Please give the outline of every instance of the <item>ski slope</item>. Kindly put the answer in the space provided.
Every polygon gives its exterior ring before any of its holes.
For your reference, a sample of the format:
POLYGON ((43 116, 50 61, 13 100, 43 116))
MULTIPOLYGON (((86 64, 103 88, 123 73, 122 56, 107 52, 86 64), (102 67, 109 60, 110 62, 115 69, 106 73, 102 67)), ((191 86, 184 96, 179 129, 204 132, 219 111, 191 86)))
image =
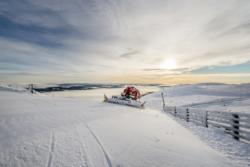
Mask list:
POLYGON ((157 93, 144 97, 148 101, 148 107, 144 110, 123 106, 105 103, 102 102, 102 95, 103 91, 110 93, 119 92, 115 89, 109 90, 93 90, 81 96, 63 96, 56 94, 36 94, 32 95, 25 92, 15 92, 6 90, 0 90, 0 166, 15 167, 15 166, 26 167, 42 166, 49 167, 63 166, 78 167, 158 167, 166 166, 171 167, 209 167, 213 166, 220 167, 236 167, 240 165, 235 161, 233 161, 219 152, 213 149, 202 141, 188 129, 182 126, 171 117, 161 112, 160 98, 157 93))

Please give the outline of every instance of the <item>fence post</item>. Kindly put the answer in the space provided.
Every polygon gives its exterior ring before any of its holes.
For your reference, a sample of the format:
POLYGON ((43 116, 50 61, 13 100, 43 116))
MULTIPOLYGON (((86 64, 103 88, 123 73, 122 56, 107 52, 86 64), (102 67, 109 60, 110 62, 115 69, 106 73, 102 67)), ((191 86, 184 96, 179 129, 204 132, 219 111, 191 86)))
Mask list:
POLYGON ((204 126, 208 128, 208 111, 206 111, 205 114, 204 122, 204 126))
POLYGON ((174 110, 174 116, 177 116, 177 110, 175 105, 174 110))
POLYGON ((234 135, 233 138, 237 140, 239 140, 239 115, 235 113, 233 113, 232 116, 232 130, 234 135))
POLYGON ((165 112, 165 101, 163 92, 161 92, 162 99, 163 103, 163 112, 165 112))
POLYGON ((33 84, 29 84, 29 88, 28 86, 30 93, 32 93, 33 95, 34 91, 34 85, 33 84))
POLYGON ((189 122, 189 109, 187 107, 186 112, 186 121, 189 122))

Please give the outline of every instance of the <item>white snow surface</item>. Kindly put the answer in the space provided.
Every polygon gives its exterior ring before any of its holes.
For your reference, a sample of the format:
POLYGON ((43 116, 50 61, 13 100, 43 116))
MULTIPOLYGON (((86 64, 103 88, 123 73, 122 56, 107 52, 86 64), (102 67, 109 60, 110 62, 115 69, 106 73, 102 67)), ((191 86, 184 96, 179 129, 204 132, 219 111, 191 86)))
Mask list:
POLYGON ((233 84, 232 85, 226 84, 194 84, 192 85, 181 85, 170 87, 163 88, 164 95, 167 105, 172 106, 190 107, 197 108, 214 111, 240 112, 245 113, 250 113, 250 84, 237 84, 239 85, 233 84))
POLYGON ((19 85, 7 84, 0 83, 0 91, 6 91, 21 92, 25 92, 28 90, 22 86, 19 85))
MULTIPOLYGON (((213 166, 220 167, 235 167, 250 166, 247 158, 240 161, 232 154, 233 158, 227 155, 227 151, 221 153, 220 149, 215 149, 209 143, 203 140, 215 141, 213 138, 197 135, 197 129, 194 134, 192 128, 181 125, 179 121, 166 114, 161 111, 162 105, 160 93, 156 93, 145 96, 142 100, 147 100, 147 108, 142 110, 130 107, 106 103, 102 102, 104 92, 108 95, 119 93, 122 90, 116 89, 99 89, 95 90, 62 92, 60 93, 32 94, 9 91, 4 90, 0 90, 0 166, 15 167, 15 166, 34 167, 44 166, 47 167, 62 166, 73 167, 140 167, 209 167, 213 166)), ((205 95, 204 99, 196 97, 200 95, 190 95, 195 97, 193 100, 202 100, 200 102, 206 102, 205 95)), ((184 99, 178 104, 185 105, 196 102, 191 100, 186 103, 184 99)), ((217 99, 217 95, 209 96, 209 100, 217 99)), ((172 93, 171 98, 178 98, 177 94, 172 93)), ((243 147, 234 147, 236 152, 243 147)), ((219 138, 230 138, 221 134, 219 138)), ((250 151, 240 154, 249 155, 250 151)), ((236 146, 241 145, 236 142, 236 146)))

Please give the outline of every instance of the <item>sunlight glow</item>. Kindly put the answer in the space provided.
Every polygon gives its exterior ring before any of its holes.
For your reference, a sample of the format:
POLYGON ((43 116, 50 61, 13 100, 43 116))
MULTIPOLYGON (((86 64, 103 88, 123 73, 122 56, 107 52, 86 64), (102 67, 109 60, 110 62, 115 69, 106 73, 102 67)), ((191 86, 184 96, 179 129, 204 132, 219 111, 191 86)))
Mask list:
POLYGON ((175 59, 171 58, 170 59, 166 59, 161 65, 160 67, 164 69, 176 69, 177 68, 177 64, 175 59))

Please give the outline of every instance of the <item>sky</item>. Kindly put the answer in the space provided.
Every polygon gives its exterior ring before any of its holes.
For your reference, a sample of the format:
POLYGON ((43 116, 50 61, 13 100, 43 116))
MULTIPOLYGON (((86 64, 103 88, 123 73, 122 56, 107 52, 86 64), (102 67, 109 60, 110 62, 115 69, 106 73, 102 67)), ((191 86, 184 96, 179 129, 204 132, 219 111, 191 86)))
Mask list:
POLYGON ((133 0, 30 0, 0 0, 0 82, 13 83, 68 83, 91 82, 110 83, 156 83, 171 84, 208 82, 243 83, 250 82, 250 0, 244 0, 133 0))

